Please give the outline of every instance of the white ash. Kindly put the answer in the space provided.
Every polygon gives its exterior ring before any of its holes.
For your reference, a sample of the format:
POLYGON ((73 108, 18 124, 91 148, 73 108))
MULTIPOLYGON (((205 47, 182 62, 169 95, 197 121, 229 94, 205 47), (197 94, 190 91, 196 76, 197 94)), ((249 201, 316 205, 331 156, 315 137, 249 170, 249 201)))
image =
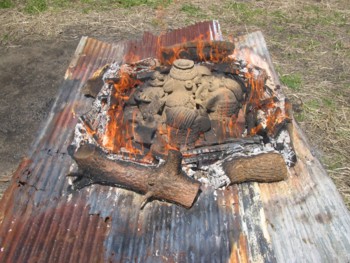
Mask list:
POLYGON ((103 80, 105 83, 107 79, 116 78, 114 77, 119 75, 120 67, 119 63, 115 62, 111 64, 108 69, 104 74, 103 76, 103 80))
POLYGON ((87 131, 84 125, 81 121, 78 121, 75 128, 74 138, 71 144, 74 146, 76 146, 78 148, 83 144, 88 144, 86 143, 92 144, 96 144, 96 142, 95 141, 87 131))
POLYGON ((262 145, 264 144, 258 144, 254 145, 249 145, 242 147, 242 151, 238 152, 237 151, 233 151, 225 158, 214 163, 214 164, 196 167, 197 171, 193 171, 190 167, 184 167, 183 170, 190 176, 206 185, 210 185, 216 189, 219 189, 227 186, 231 183, 229 178, 226 174, 223 168, 223 164, 227 161, 230 161, 236 158, 241 157, 245 157, 254 156, 259 154, 266 153, 277 152, 274 147, 270 144, 262 145))
POLYGON ((296 155, 293 149, 291 139, 288 130, 284 129, 285 130, 282 130, 274 140, 271 140, 271 143, 272 147, 278 149, 278 145, 283 145, 283 146, 282 150, 279 150, 279 152, 283 157, 285 161, 286 165, 290 167, 294 165, 295 161, 296 155))

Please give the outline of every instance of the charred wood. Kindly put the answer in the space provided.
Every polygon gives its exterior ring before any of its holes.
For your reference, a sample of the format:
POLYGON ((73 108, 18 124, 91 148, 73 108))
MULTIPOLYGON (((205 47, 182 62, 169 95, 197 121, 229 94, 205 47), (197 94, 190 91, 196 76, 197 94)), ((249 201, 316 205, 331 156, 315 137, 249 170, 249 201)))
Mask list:
POLYGON ((177 59, 188 59, 193 60, 197 62, 204 61, 208 61, 223 62, 227 60, 229 55, 233 53, 235 47, 232 42, 218 41, 192 41, 167 47, 162 47, 160 53, 160 60, 162 64, 167 65, 172 64, 173 61, 177 59))
POLYGON ((99 92, 104 84, 103 77, 103 75, 109 67, 108 63, 107 65, 106 65, 94 72, 93 76, 87 81, 82 90, 82 93, 86 96, 94 98, 96 98, 99 92))

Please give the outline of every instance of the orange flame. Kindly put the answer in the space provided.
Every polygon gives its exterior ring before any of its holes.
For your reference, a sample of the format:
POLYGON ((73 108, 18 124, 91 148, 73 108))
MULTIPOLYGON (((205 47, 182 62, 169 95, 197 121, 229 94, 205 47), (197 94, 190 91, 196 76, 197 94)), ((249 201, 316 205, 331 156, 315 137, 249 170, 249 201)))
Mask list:
MULTIPOLYGON (((245 106, 250 105, 254 111, 261 110, 265 113, 266 119, 266 129, 262 123, 251 129, 250 135, 254 135, 264 128, 267 130, 269 135, 273 134, 278 124, 282 123, 287 118, 280 108, 276 108, 276 104, 273 98, 267 97, 265 90, 266 75, 262 70, 257 77, 251 67, 251 50, 247 49, 242 51, 233 50, 233 54, 228 54, 231 46, 225 42, 209 41, 209 34, 205 35, 201 35, 196 39, 189 42, 183 38, 183 43, 167 47, 163 46, 163 38, 159 37, 157 41, 157 46, 156 55, 163 65, 170 65, 177 59, 187 54, 196 62, 202 62, 209 61, 214 63, 218 63, 232 61, 234 56, 243 55, 250 68, 244 75, 247 80, 248 96, 245 102, 245 106)), ((107 112, 109 117, 102 143, 105 148, 111 151, 116 152, 123 148, 128 152, 130 158, 139 154, 143 155, 145 150, 141 142, 137 149, 133 142, 136 135, 135 130, 136 112, 133 112, 132 118, 132 122, 124 122, 123 115, 124 105, 134 91, 134 87, 140 84, 140 81, 136 80, 131 73, 131 67, 127 66, 120 69, 118 82, 112 83, 114 90, 113 97, 116 101, 107 112)), ((241 110, 239 114, 221 121, 218 126, 220 135, 218 139, 220 142, 224 141, 229 137, 241 137, 245 127, 245 111, 241 110)), ((154 150, 165 155, 169 149, 179 150, 178 135, 179 130, 168 126, 159 125, 157 132, 158 148, 154 150)), ((125 60, 134 62, 141 59, 131 51, 124 58, 125 60)), ((184 115, 179 114, 174 120, 172 126, 176 127, 186 119, 184 115)), ((184 146, 181 142, 182 147, 186 147, 189 142, 191 133, 191 129, 187 129, 186 135, 180 131, 181 136, 186 136, 184 146)), ((152 150, 144 156, 144 160, 153 160, 152 150)), ((228 112, 222 112, 223 116, 229 116, 228 112)), ((226 98, 225 103, 230 103, 230 99, 226 98)), ((229 111, 228 104, 224 108, 229 111)), ((231 72, 237 74, 241 72, 231 72)))
MULTIPOLYGON (((135 133, 133 125, 124 122, 123 111, 125 102, 129 97, 132 90, 136 86, 142 82, 132 77, 125 69, 121 68, 120 73, 119 80, 115 83, 113 83, 114 91, 114 98, 116 99, 116 103, 112 105, 108 110, 107 114, 109 119, 106 128, 105 133, 103 137, 102 144, 105 148, 113 152, 117 152, 123 147, 131 154, 138 154, 141 152, 139 150, 134 148, 132 144, 132 138, 134 137, 135 133)), ((135 118, 134 114, 132 118, 135 118)))
POLYGON ((193 60, 196 62, 204 62, 208 61, 213 62, 224 62, 233 60, 228 56, 232 54, 227 53, 234 51, 234 46, 232 42, 213 41, 209 40, 209 32, 207 36, 203 35, 203 34, 191 41, 178 44, 171 46, 163 46, 158 43, 159 46, 157 52, 157 56, 161 63, 167 65, 172 65, 175 60, 181 58, 185 58, 193 60))

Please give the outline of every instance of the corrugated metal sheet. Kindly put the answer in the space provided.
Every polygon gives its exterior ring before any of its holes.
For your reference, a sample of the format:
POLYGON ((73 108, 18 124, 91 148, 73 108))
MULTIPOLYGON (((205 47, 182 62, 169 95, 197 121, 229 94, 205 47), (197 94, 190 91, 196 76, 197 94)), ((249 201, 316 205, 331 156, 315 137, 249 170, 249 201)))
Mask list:
MULTIPOLYGON (((30 151, 13 176, 13 181, 0 203, 0 262, 100 262, 104 261, 121 262, 273 262, 345 262, 350 260, 350 216, 335 187, 316 158, 311 153, 303 135, 296 125, 293 135, 295 148, 299 158, 297 165, 289 170, 290 178, 285 182, 270 184, 249 183, 231 186, 224 190, 208 189, 202 193, 193 207, 188 210, 178 206, 156 201, 147 205, 143 211, 139 209, 142 196, 126 190, 95 185, 70 195, 67 192, 68 181, 66 175, 72 162, 66 150, 71 141, 76 120, 73 116, 83 113, 89 107, 91 100, 84 98, 79 91, 84 83, 94 70, 114 60, 121 61, 124 54, 132 53, 142 58, 147 57, 157 51, 152 44, 159 43, 173 44, 185 38, 191 40, 202 34, 219 40, 222 34, 216 21, 203 23, 165 35, 159 39, 147 33, 142 40, 112 45, 88 38, 82 38, 66 74, 66 78, 47 122, 43 124, 30 151)), ((279 83, 261 33, 257 32, 237 39, 236 44, 244 52, 249 48, 249 54, 265 67, 275 85, 279 83)))

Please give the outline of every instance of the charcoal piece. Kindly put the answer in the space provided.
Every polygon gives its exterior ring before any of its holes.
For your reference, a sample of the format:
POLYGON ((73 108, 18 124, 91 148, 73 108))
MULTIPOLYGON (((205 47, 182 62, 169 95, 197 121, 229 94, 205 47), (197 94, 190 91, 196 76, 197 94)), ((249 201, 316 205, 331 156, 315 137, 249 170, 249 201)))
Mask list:
POLYGON ((138 102, 143 103, 147 103, 154 102, 154 100, 158 99, 158 100, 164 96, 164 92, 163 88, 157 87, 152 87, 148 86, 150 87, 143 87, 137 90, 134 94, 134 99, 138 102))
POLYGON ((101 89, 104 84, 102 77, 101 78, 95 79, 89 79, 87 82, 84 86, 82 90, 82 92, 85 96, 89 97, 96 98, 101 89))
POLYGON ((96 98, 101 89, 104 84, 103 77, 104 73, 106 72, 109 67, 109 65, 106 65, 101 68, 97 70, 93 73, 93 75, 86 83, 83 87, 82 92, 84 95, 89 97, 96 98))
POLYGON ((151 78, 151 77, 154 73, 154 71, 148 71, 144 72, 140 72, 136 74, 136 79, 143 81, 145 81, 151 78))
POLYGON ((141 124, 137 125, 134 131, 134 138, 135 142, 137 142, 141 144, 148 144, 148 145, 152 144, 156 131, 156 127, 146 126, 141 124))
POLYGON ((230 62, 226 63, 218 63, 208 64, 207 67, 210 68, 211 71, 223 73, 228 74, 237 74, 239 71, 239 67, 235 64, 231 63, 233 62, 230 62))
POLYGON ((142 120, 143 119, 140 110, 139 111, 138 107, 132 106, 134 107, 128 106, 130 107, 125 107, 123 113, 123 119, 125 123, 127 122, 136 124, 142 120))
MULTIPOLYGON (((248 134, 251 134, 252 129, 255 127, 256 127, 257 123, 257 119, 256 112, 250 111, 246 114, 246 121, 248 134)), ((249 108, 248 106, 247 108, 249 108)))
POLYGON ((160 60, 162 64, 168 65, 172 64, 174 60, 179 59, 188 59, 193 60, 196 62, 207 61, 220 62, 225 61, 230 59, 228 55, 232 54, 235 48, 234 43, 230 42, 220 41, 194 41, 178 44, 172 46, 166 47, 161 48, 160 56, 159 60, 160 60))

